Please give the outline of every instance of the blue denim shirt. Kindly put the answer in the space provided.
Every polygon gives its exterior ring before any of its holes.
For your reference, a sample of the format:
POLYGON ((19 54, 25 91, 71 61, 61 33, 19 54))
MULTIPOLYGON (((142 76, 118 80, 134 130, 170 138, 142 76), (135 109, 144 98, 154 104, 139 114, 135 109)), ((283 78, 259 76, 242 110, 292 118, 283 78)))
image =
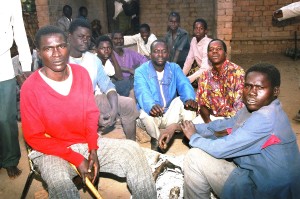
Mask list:
POLYGON ((213 156, 217 158, 232 158, 237 167, 230 175, 226 182, 222 191, 221 198, 240 198, 244 195, 244 198, 258 198, 269 199, 300 198, 300 156, 295 134, 290 125, 289 120, 282 108, 278 99, 276 99, 271 104, 251 113, 247 111, 246 107, 242 108, 234 117, 223 120, 218 120, 205 124, 196 124, 197 133, 190 138, 190 145, 201 149, 213 156), (212 132, 223 130, 228 128, 232 128, 232 133, 227 136, 217 139, 212 132), (270 137, 275 135, 281 142, 269 146, 263 149, 263 146, 270 137))
MULTIPOLYGON (((148 115, 153 105, 158 104, 163 107, 163 99, 161 95, 159 82, 158 81, 157 74, 151 60, 146 62, 139 67, 135 70, 134 81, 134 90, 135 94, 138 104, 138 108, 144 110, 148 115)), ((195 92, 188 79, 183 73, 181 68, 175 63, 167 62, 165 65, 163 78, 161 82, 164 95, 166 101, 166 105, 165 112, 166 112, 172 100, 177 96, 177 92, 181 100, 184 104, 188 100, 195 100, 195 92)))

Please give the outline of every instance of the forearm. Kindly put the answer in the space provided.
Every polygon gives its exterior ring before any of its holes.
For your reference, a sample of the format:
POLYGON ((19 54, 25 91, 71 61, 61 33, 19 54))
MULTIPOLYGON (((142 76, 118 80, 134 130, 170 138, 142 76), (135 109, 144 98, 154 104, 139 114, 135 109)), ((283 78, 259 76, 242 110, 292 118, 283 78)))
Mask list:
POLYGON ((110 104, 112 111, 112 112, 116 114, 117 113, 118 105, 118 96, 116 91, 112 90, 113 91, 110 91, 107 95, 108 100, 110 104))
POLYGON ((200 114, 205 123, 209 123, 211 121, 210 116, 210 112, 208 108, 206 106, 202 105, 201 107, 200 105, 200 114))
POLYGON ((174 57, 172 61, 173 62, 175 62, 176 63, 178 59, 180 51, 178 50, 176 50, 175 53, 174 57))

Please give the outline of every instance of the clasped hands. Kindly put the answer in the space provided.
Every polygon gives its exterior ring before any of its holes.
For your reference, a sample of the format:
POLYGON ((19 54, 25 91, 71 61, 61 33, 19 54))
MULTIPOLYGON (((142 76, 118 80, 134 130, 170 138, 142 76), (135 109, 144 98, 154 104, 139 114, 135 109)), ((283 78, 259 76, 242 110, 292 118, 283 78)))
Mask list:
POLYGON ((95 149, 90 151, 90 154, 87 161, 87 159, 84 159, 81 163, 77 168, 78 172, 79 172, 81 177, 82 177, 83 182, 85 185, 85 180, 87 176, 89 180, 91 180, 92 183, 96 183, 95 182, 98 176, 100 168, 100 166, 97 154, 97 150, 95 149))

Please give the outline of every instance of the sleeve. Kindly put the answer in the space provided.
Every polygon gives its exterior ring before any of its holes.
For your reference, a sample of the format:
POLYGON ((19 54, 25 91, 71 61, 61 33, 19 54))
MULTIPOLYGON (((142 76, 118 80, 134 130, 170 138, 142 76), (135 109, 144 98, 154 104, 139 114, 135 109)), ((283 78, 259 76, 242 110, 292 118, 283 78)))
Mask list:
MULTIPOLYGON (((97 141, 98 137, 98 136, 97 132, 98 128, 99 110, 96 104, 93 93, 93 87, 91 81, 88 79, 90 78, 84 78, 89 81, 86 81, 87 85, 87 89, 84 89, 85 92, 86 90, 87 102, 86 109, 87 107, 86 116, 87 120, 86 133, 86 137, 89 149, 89 150, 98 149, 97 141)), ((86 72, 86 76, 89 77, 88 72, 86 72)))
POLYGON ((243 69, 241 68, 239 68, 234 74, 234 79, 232 83, 231 83, 233 90, 228 93, 229 96, 231 96, 231 102, 227 103, 230 104, 232 104, 232 107, 231 107, 233 110, 233 115, 244 106, 243 101, 242 103, 242 99, 244 84, 244 78, 245 74, 243 69))
POLYGON ((194 58, 193 43, 194 37, 191 42, 190 47, 188 54, 186 58, 186 60, 184 64, 183 71, 183 72, 186 76, 189 72, 195 59, 194 58))
POLYGON ((115 90, 115 86, 111 81, 110 79, 105 72, 101 62, 99 58, 95 57, 95 61, 97 65, 97 84, 102 92, 106 94, 110 91, 113 90, 115 90))
POLYGON ((57 25, 62 31, 67 32, 68 31, 64 23, 62 18, 59 18, 57 22, 57 25))
MULTIPOLYGON (((29 145, 34 149, 45 154, 53 155, 60 157, 73 164, 77 166, 83 161, 84 157, 80 154, 65 146, 60 140, 53 137, 47 136, 43 122, 43 117, 42 112, 39 108, 39 103, 37 99, 40 97, 40 93, 36 90, 32 84, 28 84, 26 81, 22 87, 20 103, 21 114, 22 120, 22 127, 24 138, 29 145)), ((30 79, 25 80, 30 82, 30 79)))
MULTIPOLYGON (((155 104, 155 101, 150 90, 150 88, 148 82, 152 80, 150 80, 146 78, 146 74, 142 73, 145 71, 140 70, 143 68, 140 68, 136 69, 134 77, 134 91, 137 102, 141 109, 143 109, 148 115, 150 112, 150 111, 155 104)), ((149 62, 148 62, 144 64, 149 64, 149 62)))
POLYGON ((12 18, 12 24, 15 42, 18 48, 19 55, 19 59, 22 66, 22 70, 25 71, 31 71, 32 57, 30 51, 24 25, 22 14, 21 6, 21 2, 17 0, 16 2, 15 0, 16 5, 12 18))
POLYGON ((295 17, 300 15, 300 2, 297 2, 290 4, 281 8, 280 10, 282 10, 283 17, 282 18, 278 18, 279 22, 280 21, 290 18, 295 17))
POLYGON ((133 35, 124 36, 124 45, 128 45, 135 44, 137 43, 139 36, 140 38, 140 33, 133 35))
MULTIPOLYGON (((182 102, 184 103, 188 100, 195 100, 195 93, 194 89, 191 84, 189 80, 183 73, 181 68, 176 64, 175 71, 175 75, 177 76, 173 77, 176 79, 176 85, 178 93, 182 102)), ((175 64, 176 63, 171 63, 171 64, 175 64)))
MULTIPOLYGON (((246 121, 243 126, 239 127, 237 130, 226 136, 213 140, 204 138, 201 134, 195 134, 192 136, 189 144, 193 147, 199 148, 205 151, 211 155, 217 158, 231 158, 248 155, 261 153, 261 146, 265 143, 273 129, 272 123, 269 118, 262 114, 257 112, 251 115, 246 121)), ((223 123, 219 121, 211 125, 209 124, 207 128, 209 128, 213 131, 216 131, 218 127, 218 122, 220 126, 223 123)))
POLYGON ((138 65, 139 66, 148 61, 148 59, 144 56, 136 52, 134 52, 135 64, 136 65, 138 65))

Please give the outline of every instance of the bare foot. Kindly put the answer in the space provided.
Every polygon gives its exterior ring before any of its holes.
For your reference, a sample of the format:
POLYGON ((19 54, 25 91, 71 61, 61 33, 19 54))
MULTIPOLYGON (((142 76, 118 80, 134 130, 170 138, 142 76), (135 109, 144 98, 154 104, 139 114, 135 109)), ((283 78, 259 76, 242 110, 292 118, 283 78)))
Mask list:
POLYGON ((7 171, 8 176, 13 179, 14 179, 19 176, 19 175, 23 172, 16 167, 18 166, 11 166, 4 169, 8 170, 7 171))

